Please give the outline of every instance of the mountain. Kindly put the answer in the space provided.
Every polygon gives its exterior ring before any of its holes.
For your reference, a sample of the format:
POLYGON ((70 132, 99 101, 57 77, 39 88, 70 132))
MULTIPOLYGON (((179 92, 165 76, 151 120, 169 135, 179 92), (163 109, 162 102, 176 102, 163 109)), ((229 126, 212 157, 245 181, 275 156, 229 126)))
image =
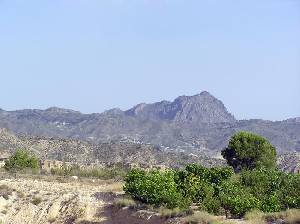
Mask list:
POLYGON ((296 151, 300 151, 300 125, 299 118, 289 119, 284 121, 248 120, 236 120, 232 114, 230 114, 222 102, 206 91, 193 96, 181 96, 177 98, 172 102, 167 101, 163 101, 151 104, 139 104, 129 110, 123 111, 117 108, 106 111, 102 113, 87 114, 83 114, 77 111, 70 110, 53 107, 45 110, 24 110, 10 111, 0 110, 0 127, 5 128, 18 135, 26 134, 26 135, 62 138, 69 138, 86 141, 96 144, 114 141, 152 144, 164 150, 173 151, 171 150, 206 154, 210 156, 218 156, 221 149, 225 147, 228 143, 228 139, 236 132, 241 130, 250 131, 261 135, 265 137, 275 145, 279 153, 296 151))
POLYGON ((205 91, 195 96, 181 96, 177 98, 172 102, 164 101, 158 103, 150 104, 140 104, 129 110, 125 112, 128 115, 138 118, 146 120, 152 119, 157 120, 165 120, 172 121, 178 123, 185 123, 189 122, 200 123, 213 123, 236 122, 235 118, 228 112, 223 103, 214 97, 208 92, 205 91))

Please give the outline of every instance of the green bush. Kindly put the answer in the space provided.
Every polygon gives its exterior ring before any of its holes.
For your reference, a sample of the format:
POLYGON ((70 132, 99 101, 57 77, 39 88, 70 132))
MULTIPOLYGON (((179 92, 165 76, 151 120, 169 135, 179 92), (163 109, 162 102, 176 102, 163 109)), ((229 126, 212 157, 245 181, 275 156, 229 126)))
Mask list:
POLYGON ((281 209, 288 209, 295 208, 300 209, 300 198, 299 194, 300 190, 300 174, 285 174, 282 176, 281 183, 281 187, 278 196, 281 203, 281 209))
POLYGON ((218 185, 223 181, 229 179, 234 173, 232 167, 221 167, 207 168, 197 164, 189 164, 191 165, 187 165, 185 169, 189 174, 193 174, 203 181, 214 185, 218 185))
POLYGON ((178 191, 177 186, 175 182, 174 177, 175 172, 171 171, 167 171, 163 172, 157 170, 148 172, 142 170, 134 169, 129 172, 125 178, 125 182, 124 191, 135 199, 141 201, 141 202, 158 206, 166 206, 167 208, 186 207, 191 203, 184 199, 182 194, 178 191))
POLYGON ((220 192, 219 196, 221 201, 222 206, 225 210, 226 214, 227 217, 229 212, 233 217, 242 217, 246 212, 256 208, 260 207, 260 201, 247 191, 244 187, 239 184, 241 183, 237 183, 231 181, 225 182, 220 186, 220 192))
POLYGON ((278 170, 274 169, 268 169, 262 168, 249 171, 243 171, 241 174, 241 184, 246 187, 250 193, 261 200, 261 206, 260 210, 267 212, 277 212, 283 209, 294 208, 300 208, 300 199, 299 195, 300 189, 300 178, 299 174, 288 174, 278 170))
POLYGON ((9 171, 17 171, 27 169, 35 169, 35 170, 39 168, 39 163, 37 157, 33 155, 30 155, 28 151, 22 150, 17 150, 15 154, 10 157, 5 163, 4 168, 9 171))
POLYGON ((230 167, 210 168, 206 168, 202 166, 194 164, 190 164, 183 170, 177 171, 175 180, 178 186, 184 197, 188 198, 193 202, 198 204, 202 210, 205 210, 212 213, 219 214, 221 210, 221 204, 219 198, 219 185, 223 182, 229 179, 234 173, 232 168, 230 167))
POLYGON ((275 147, 271 145, 269 141, 262 137, 258 135, 252 133, 244 132, 239 132, 232 136, 227 147, 222 151, 222 156, 227 160, 227 164, 231 166, 238 172, 244 169, 251 169, 263 167, 270 168, 276 168, 276 151, 275 147))

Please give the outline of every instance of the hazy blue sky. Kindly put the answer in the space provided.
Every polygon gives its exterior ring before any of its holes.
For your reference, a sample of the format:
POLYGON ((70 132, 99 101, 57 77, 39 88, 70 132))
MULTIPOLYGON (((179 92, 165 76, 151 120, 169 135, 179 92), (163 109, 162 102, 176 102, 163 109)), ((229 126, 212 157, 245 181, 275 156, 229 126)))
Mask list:
POLYGON ((153 102, 165 99, 171 100, 180 95, 192 95, 207 90, 224 102, 229 111, 239 118, 260 118, 276 120, 300 116, 300 0, 105 0, 18 0, 0 0, 0 108, 11 110, 26 108, 44 108, 56 106, 79 110, 86 113, 99 112, 115 107, 126 109, 140 102, 153 102))

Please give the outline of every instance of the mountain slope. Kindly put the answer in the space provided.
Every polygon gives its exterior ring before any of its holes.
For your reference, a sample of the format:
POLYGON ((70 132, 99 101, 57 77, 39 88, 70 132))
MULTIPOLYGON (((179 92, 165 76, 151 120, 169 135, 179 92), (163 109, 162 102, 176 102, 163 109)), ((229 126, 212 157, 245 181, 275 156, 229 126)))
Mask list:
POLYGON ((275 122, 260 120, 246 120, 238 121, 229 113, 223 103, 207 92, 203 92, 193 96, 182 96, 177 98, 172 102, 166 101, 150 104, 140 104, 126 111, 118 109, 112 109, 100 114, 85 114, 75 111, 57 108, 50 108, 46 110, 28 110, 8 111, 0 110, 0 127, 6 128, 16 134, 24 134, 38 136, 65 138, 70 138, 88 141, 95 143, 100 143, 114 141, 150 143, 166 150, 173 150, 197 152, 205 153, 209 155, 218 155, 221 149, 226 146, 231 135, 238 131, 244 130, 253 132, 262 135, 271 141, 277 148, 280 153, 291 151, 300 151, 300 124, 298 118, 275 122))
POLYGON ((146 167, 154 165, 164 165, 170 167, 179 167, 191 163, 199 163, 205 166, 218 166, 226 164, 224 160, 209 158, 204 155, 198 154, 187 154, 175 152, 165 152, 151 145, 123 142, 112 142, 97 144, 83 141, 68 139, 57 138, 35 137, 24 136, 18 137, 9 132, 5 129, 0 129, 0 157, 6 157, 14 153, 18 149, 26 149, 32 152, 41 159, 46 159, 57 160, 76 163, 84 165, 106 165, 119 164, 123 165, 132 163, 139 164, 146 167))

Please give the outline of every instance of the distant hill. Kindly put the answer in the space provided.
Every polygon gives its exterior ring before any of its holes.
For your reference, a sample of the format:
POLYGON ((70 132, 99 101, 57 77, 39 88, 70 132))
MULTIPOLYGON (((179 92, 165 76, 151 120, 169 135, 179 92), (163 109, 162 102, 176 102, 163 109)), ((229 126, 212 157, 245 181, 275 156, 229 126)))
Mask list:
MULTIPOLYGON (((200 153, 195 154, 183 152, 176 152, 164 151, 156 147, 149 145, 126 142, 112 142, 97 144, 83 141, 68 139, 24 136, 18 137, 4 129, 0 129, 0 158, 4 157, 6 158, 12 154, 18 149, 28 149, 41 159, 57 160, 76 163, 84 165, 102 165, 106 166, 111 165, 117 165, 138 164, 144 167, 147 167, 155 165, 162 165, 175 168, 179 168, 191 163, 201 164, 207 167, 222 166, 226 165, 226 161, 223 159, 219 159, 208 157, 200 153)), ((280 169, 286 172, 300 173, 300 152, 294 152, 292 153, 286 153, 278 156, 277 163, 280 169)))
POLYGON ((39 136, 63 138, 69 138, 87 141, 94 143, 102 143, 116 141, 139 143, 149 143, 158 147, 164 150, 170 150, 194 152, 198 152, 212 156, 217 156, 221 150, 227 145, 229 139, 235 132, 243 130, 253 132, 261 135, 265 137, 275 145, 279 153, 300 151, 300 125, 299 118, 290 119, 283 121, 249 120, 236 120, 232 114, 230 114, 222 102, 207 92, 203 92, 193 96, 181 96, 177 98, 172 102, 167 101, 163 101, 151 104, 142 103, 126 111, 118 109, 112 109, 102 113, 84 114, 76 111, 58 108, 53 107, 45 110, 30 109, 14 111, 10 111, 0 110, 0 127, 7 129, 18 135, 23 134, 35 136, 39 136))
POLYGON ((84 165, 115 165, 138 164, 145 167, 148 167, 152 165, 164 165, 170 167, 181 167, 190 163, 198 163, 208 167, 215 166, 221 166, 226 164, 224 160, 209 158, 204 155, 189 154, 177 152, 167 152, 163 151, 158 148, 151 145, 140 144, 125 142, 112 142, 97 144, 83 141, 68 139, 24 136, 18 137, 4 129, 0 129, 0 157, 6 157, 13 154, 18 149, 26 149, 32 152, 41 159, 57 160, 76 163, 84 165))

